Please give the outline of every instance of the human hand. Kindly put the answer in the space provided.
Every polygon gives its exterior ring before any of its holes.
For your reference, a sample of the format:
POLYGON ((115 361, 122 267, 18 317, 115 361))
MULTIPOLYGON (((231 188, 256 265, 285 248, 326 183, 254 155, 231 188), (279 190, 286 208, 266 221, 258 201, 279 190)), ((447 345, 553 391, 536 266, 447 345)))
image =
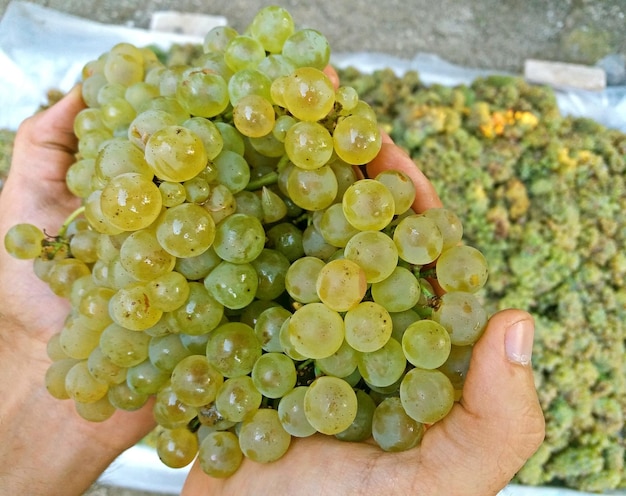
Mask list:
MULTIPOLYGON (((315 495, 339 494, 343 496, 369 494, 448 496, 493 496, 506 485, 543 441, 545 428, 544 417, 537 398, 530 362, 534 329, 533 317, 521 310, 506 310, 491 317, 483 335, 474 348, 462 398, 444 419, 428 428, 419 447, 399 453, 386 453, 372 443, 349 443, 319 434, 306 438, 294 438, 288 452, 278 461, 264 465, 245 459, 234 475, 226 479, 214 479, 204 474, 197 461, 192 467, 183 489, 183 495, 219 494, 240 496, 264 494, 315 495)), ((417 212, 442 205, 431 184, 403 151, 384 135, 381 152, 368 167, 368 174, 372 176, 384 169, 395 168, 408 172, 415 184, 418 192, 414 207, 417 212)))
MULTIPOLYGON (((32 261, 14 259, 2 248, 0 252, 0 316, 2 323, 0 330, 0 415, 0 486, 2 494, 80 494, 91 484, 120 452, 134 444, 154 426, 149 407, 134 413, 118 412, 108 421, 98 424, 88 422, 77 415, 72 401, 59 401, 48 394, 44 385, 45 372, 50 363, 45 349, 49 338, 61 329, 69 308, 67 301, 54 295, 33 273, 32 261)), ((28 222, 54 234, 66 218, 81 202, 67 190, 64 174, 73 161, 77 143, 73 130, 73 118, 84 106, 80 94, 80 88, 76 87, 61 101, 49 109, 24 121, 16 136, 10 173, 0 196, 0 239, 16 223, 28 222)))

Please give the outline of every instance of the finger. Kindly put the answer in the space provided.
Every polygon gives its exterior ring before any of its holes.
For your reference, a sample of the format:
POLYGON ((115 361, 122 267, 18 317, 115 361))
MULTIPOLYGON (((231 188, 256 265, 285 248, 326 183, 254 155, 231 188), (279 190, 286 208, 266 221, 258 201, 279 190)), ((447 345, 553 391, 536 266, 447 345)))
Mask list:
POLYGON ((337 71, 331 65, 327 65, 324 69, 323 72, 328 76, 332 83, 335 90, 339 87, 340 83, 339 77, 337 71))
POLYGON ((429 451, 429 459, 424 463, 442 463, 446 460, 455 460, 455 471, 460 472, 457 480, 464 481, 464 487, 456 491, 450 487, 450 494, 481 495, 495 494, 506 485, 542 442, 545 431, 544 417, 537 397, 530 361, 534 331, 533 318, 525 312, 517 310, 507 310, 497 314, 490 319, 484 334, 475 346, 463 392, 463 398, 445 419, 428 430, 423 440, 422 449, 429 451), (481 453, 472 457, 471 453, 481 453))

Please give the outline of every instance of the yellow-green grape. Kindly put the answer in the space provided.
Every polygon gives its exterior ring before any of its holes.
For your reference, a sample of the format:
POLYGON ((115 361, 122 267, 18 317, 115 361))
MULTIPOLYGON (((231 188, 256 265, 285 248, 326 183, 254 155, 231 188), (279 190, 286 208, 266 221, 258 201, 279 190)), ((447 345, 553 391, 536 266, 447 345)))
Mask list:
POLYGON ((84 419, 91 422, 102 422, 109 419, 115 412, 115 407, 108 401, 108 397, 104 396, 98 400, 91 402, 85 402, 75 401, 74 404, 77 414, 84 419))
POLYGON ((362 300, 367 289, 367 284, 365 271, 356 263, 348 259, 338 259, 329 262, 321 269, 316 282, 316 289, 320 300, 329 308, 338 312, 344 312, 355 308, 362 300))
POLYGON ((429 319, 422 319, 414 322, 407 327, 402 337, 402 347, 407 360, 416 367, 424 369, 434 369, 440 367, 445 363, 449 356, 451 348, 451 342, 449 333, 441 324, 429 319))
POLYGON ((298 122, 293 116, 285 114, 277 117, 275 123, 272 133, 276 139, 280 142, 284 143, 288 130, 294 125, 298 122))
POLYGON ((89 323, 87 318, 80 316, 69 315, 60 332, 59 341, 62 349, 66 356, 75 359, 86 359, 89 355, 98 345, 100 334, 103 330, 99 327, 92 327, 88 325, 89 323))
POLYGON ((176 365, 171 374, 171 387, 181 401, 187 405, 199 407, 210 403, 214 401, 218 390, 224 380, 223 376, 211 362, 203 355, 192 355, 184 358, 176 365))
MULTIPOLYGON (((248 141, 253 151, 266 158, 278 158, 285 155, 285 150, 284 143, 278 140, 274 134, 275 123, 272 131, 264 136, 253 138, 249 138, 248 141)), ((251 163, 253 163, 253 159, 251 159, 251 163)))
POLYGON ((74 257, 86 263, 93 263, 98 260, 97 253, 97 246, 100 234, 93 230, 89 229, 84 229, 73 234, 70 240, 70 251, 74 257))
MULTIPOLYGON (((176 91, 179 83, 182 79, 184 74, 191 68, 186 64, 174 64, 176 65, 166 67, 160 74, 159 79, 159 91, 161 96, 176 99, 177 103, 183 108, 181 103, 176 98, 176 91)), ((189 112, 185 111, 188 115, 189 112)))
POLYGON ((377 175, 375 179, 385 185, 392 194, 394 199, 395 215, 400 215, 405 213, 411 208, 416 196, 416 191, 415 186, 411 179, 402 171, 392 169, 381 172, 377 175))
POLYGON ((100 107, 103 122, 107 128, 111 130, 115 134, 126 134, 129 125, 136 116, 136 112, 132 105, 123 98, 125 97, 118 97, 102 104, 100 107))
POLYGON ((203 177, 197 176, 183 183, 183 185, 185 192, 185 200, 190 203, 202 204, 209 198, 210 192, 210 187, 207 181, 203 177))
POLYGON ((355 165, 366 164, 376 157, 382 146, 382 139, 379 128, 375 122, 359 115, 351 115, 338 121, 333 133, 334 149, 338 156, 347 163, 355 165))
POLYGON ((80 158, 73 163, 66 172, 66 185, 71 193, 80 198, 86 198, 93 192, 92 181, 95 174, 95 158, 80 158))
POLYGON ((287 183, 287 191, 290 198, 296 205, 306 210, 321 210, 326 208, 332 204, 335 200, 338 188, 338 184, 334 172, 328 165, 326 165, 314 170, 307 170, 297 167, 293 167, 288 176, 287 183))
POLYGON ((115 290, 122 289, 130 285, 132 285, 138 282, 136 278, 122 266, 119 256, 109 262, 107 270, 107 277, 105 285, 115 290))
POLYGON ((202 206, 211 216, 215 224, 219 224, 220 222, 236 212, 236 202, 235 197, 231 190, 226 186, 221 184, 213 184, 210 191, 209 198, 204 202, 202 206))
POLYGON ((96 347, 90 354, 87 360, 88 369, 91 375, 97 380, 106 384, 111 385, 118 384, 124 381, 126 377, 126 369, 115 364, 105 355, 99 347, 96 347))
POLYGON ((344 323, 340 314, 336 311, 331 309, 322 303, 309 303, 296 310, 290 318, 288 327, 289 337, 296 351, 305 357, 317 359, 329 356, 336 352, 340 347, 344 339, 344 323))
POLYGON ((471 293, 454 291, 445 294, 440 297, 438 306, 432 314, 432 319, 438 322, 446 328, 450 335, 452 345, 460 346, 474 344, 480 337, 483 333, 488 319, 487 313, 476 296, 471 293))
POLYGON ((295 365, 292 359, 282 353, 274 352, 269 352, 261 355, 255 363, 250 376, 256 389, 265 397, 274 399, 282 397, 295 387, 297 378, 295 365))
POLYGON ((131 142, 125 139, 120 138, 110 140, 103 145, 95 158, 94 167, 94 174, 99 178, 107 182, 123 173, 132 172, 138 173, 146 176, 151 180, 153 175, 152 171, 145 160, 144 155, 141 149, 131 142))
POLYGON ((393 338, 390 337, 382 347, 372 352, 357 353, 357 365, 363 379, 370 385, 375 387, 382 388, 392 385, 401 378, 405 370, 406 364, 406 359, 403 352, 401 344, 393 338))
POLYGON ((185 427, 197 416, 197 409, 181 400, 170 384, 163 386, 157 393, 154 404, 152 408, 154 419, 158 425, 170 429, 185 427))
POLYGON ((72 368, 68 370, 65 379, 65 386, 68 396, 73 399, 84 403, 96 401, 107 394, 108 386, 107 384, 96 379, 90 374, 86 360, 81 360, 75 364, 72 368))
POLYGON ((69 399, 70 397, 65 386, 65 379, 70 369, 80 361, 73 358, 64 358, 52 362, 46 371, 45 378, 45 385, 47 390, 51 396, 57 399, 69 399))
POLYGON ((281 54, 269 54, 265 59, 261 60, 257 66, 257 70, 263 73, 273 81, 280 77, 287 76, 293 72, 296 68, 295 64, 290 60, 281 54))
POLYGON ((206 118, 195 116, 183 122, 182 125, 196 134, 202 141, 208 160, 212 160, 219 155, 223 148, 224 144, 224 140, 218 128, 213 121, 206 118))
POLYGON ((411 215, 402 219, 397 225, 393 235, 393 239, 398 249, 399 257, 406 262, 417 265, 425 265, 431 263, 440 255, 443 244, 443 237, 439 229, 433 220, 419 215, 411 215))
POLYGON ((139 112, 143 112, 151 110, 156 110, 163 111, 169 114, 173 117, 175 123, 174 127, 177 127, 190 118, 190 115, 174 97, 163 95, 147 101, 143 105, 139 110, 139 112))
POLYGON ((14 257, 20 259, 33 259, 40 255, 42 251, 42 243, 45 238, 43 231, 34 225, 26 223, 21 223, 12 226, 7 232, 4 238, 4 245, 7 252, 14 257))
POLYGON ((156 235, 159 242, 164 249, 173 256, 181 258, 196 256, 207 250, 213 243, 215 236, 215 222, 209 213, 200 205, 188 203, 183 203, 166 210, 156 223, 156 235))
POLYGON ((188 283, 189 290, 189 294, 185 302, 170 313, 180 332, 195 336, 204 334, 216 328, 222 320, 224 313, 224 308, 223 304, 216 300, 205 287, 203 283, 198 281, 192 281, 188 283))
POLYGON ((285 76, 280 76, 273 80, 270 89, 270 94, 272 103, 285 109, 287 105, 284 97, 286 87, 289 80, 288 75, 283 75, 285 76))
POLYGON ((282 347, 280 343, 280 331, 286 319, 291 316, 291 312, 282 306, 271 306, 260 313, 253 327, 256 335, 264 351, 269 352, 282 352, 282 347))
POLYGON ((263 408, 258 410, 246 418, 241 424, 239 432, 239 445, 244 455, 248 458, 259 463, 269 463, 280 459, 288 450, 291 440, 291 436, 283 427, 278 417, 278 412, 273 409, 263 408))
POLYGON ((271 102, 271 81, 269 77, 257 69, 245 69, 234 73, 228 81, 228 91, 231 105, 235 106, 243 97, 250 95, 255 95, 260 96, 271 102))
POLYGON ((277 408, 279 419, 283 427, 291 436, 298 437, 309 437, 317 432, 307 419, 304 410, 304 398, 308 389, 306 386, 297 386, 281 398, 277 408))
POLYGON ((334 353, 327 357, 315 360, 316 365, 324 374, 342 378, 351 375, 357 367, 357 361, 355 349, 353 348, 344 340, 339 349, 334 353))
POLYGON ((261 96, 252 94, 243 97, 234 105, 233 112, 233 122, 238 131, 245 136, 252 137, 261 137, 266 135, 271 132, 274 126, 275 118, 275 112, 271 103, 265 98, 261 96))
POLYGON ((352 387, 343 379, 330 376, 320 376, 311 383, 304 397, 304 408, 306 417, 309 422, 318 432, 329 435, 336 435, 349 427, 356 417, 358 404, 356 394, 352 387))
POLYGON ((275 250, 265 248, 251 264, 257 273, 258 279, 258 284, 255 296, 258 300, 273 301, 285 292, 285 275, 290 265, 288 259, 282 254, 275 250))
POLYGON ((124 173, 113 178, 102 191, 100 202, 101 211, 103 216, 109 224, 123 231, 132 231, 145 228, 156 220, 161 211, 162 203, 162 198, 157 186, 152 182, 152 178, 138 173, 124 173))
POLYGON ((214 117, 222 113, 229 105, 228 85, 222 76, 205 69, 192 68, 184 72, 177 85, 175 94, 177 99, 189 114, 196 116, 209 118, 214 117))
POLYGON ((445 363, 441 366, 437 368, 449 378, 455 390, 455 400, 458 400, 462 392, 471 359, 473 347, 472 345, 462 346, 458 346, 452 345, 450 351, 449 355, 445 363))
MULTIPOLYGON (((157 335, 152 334, 149 344, 148 352, 150 361, 158 368, 165 371, 171 372, 182 359, 192 354, 188 348, 184 346, 179 333, 165 333, 167 334, 157 335)), ((161 319, 157 325, 164 323, 168 319, 161 319)), ((149 330, 152 332, 155 326, 149 330)))
POLYGON ((108 311, 109 301, 111 297, 115 294, 115 290, 108 288, 95 286, 87 289, 73 308, 80 314, 88 318, 91 323, 102 329, 112 322, 108 311))
POLYGON ((149 83, 144 80, 133 84, 125 88, 124 99, 136 110, 142 107, 146 101, 159 96, 159 87, 149 83))
POLYGON ((244 155, 245 149, 245 143, 242 134, 233 125, 223 122, 214 122, 223 137, 223 150, 230 150, 241 155, 244 155))
POLYGON ((295 117, 302 121, 319 121, 328 115, 333 108, 335 100, 335 92, 332 83, 328 77, 322 70, 311 67, 300 67, 288 76, 285 82, 283 97, 287 110, 295 117))
POLYGON ((279 221, 285 217, 288 212, 287 206, 283 198, 269 188, 264 186, 261 191, 261 198, 262 220, 264 224, 272 224, 279 221))
POLYGON ((293 299, 301 303, 310 303, 320 301, 316 287, 318 276, 325 264, 325 262, 317 257, 305 256, 294 261, 290 266, 286 274, 285 279, 286 290, 293 299))
POLYGON ((400 398, 402 405, 409 416, 420 423, 433 423, 445 417, 450 411, 454 403, 454 389, 448 377, 439 370, 427 370, 419 368, 414 368, 407 372, 400 385, 400 398))
POLYGON ((134 331, 145 330, 157 323, 161 317, 163 312, 152 305, 149 298, 144 284, 137 283, 119 290, 111 297, 109 308, 110 314, 114 322, 121 326, 134 331))
POLYGON ((345 217, 341 203, 335 203, 324 210, 319 225, 319 231, 326 242, 334 246, 342 248, 346 246, 351 237, 360 232, 350 224, 345 217))
POLYGON ((234 199, 236 203, 236 208, 235 213, 239 213, 249 215, 262 220, 263 214, 260 197, 257 193, 250 191, 244 190, 234 194, 234 199))
POLYGON ((374 412, 377 405, 371 396, 362 389, 356 390, 357 402, 357 414, 351 425, 345 430, 335 434, 335 438, 349 442, 361 442, 370 438, 372 434, 372 424, 374 412))
POLYGON ((258 288, 259 280, 255 268, 249 263, 235 263, 223 261, 214 269, 209 274, 204 280, 204 284, 210 295, 222 305, 227 308, 235 310, 244 308, 252 302, 255 297, 258 288))
POLYGON ((143 54, 140 49, 129 43, 118 43, 110 49, 105 59, 103 72, 108 82, 129 86, 132 84, 143 80, 144 75, 143 54))
POLYGON ((221 325, 211 333, 207 343, 206 354, 210 363, 214 366, 226 377, 237 377, 249 374, 257 360, 261 356, 262 350, 261 345, 254 332, 253 328, 246 324, 239 322, 230 322, 221 325))
POLYGON ((443 239, 442 251, 457 245, 461 242, 463 234, 463 226, 458 216, 451 210, 444 208, 429 208, 420 215, 422 215, 433 220, 441 232, 443 239))
POLYGON ((99 130, 104 127, 102 120, 101 112, 99 108, 84 108, 75 116, 73 124, 73 131, 77 138, 80 139, 90 131, 99 130))
POLYGON ((202 46, 205 53, 218 52, 223 52, 230 41, 238 35, 238 32, 233 28, 229 26, 215 26, 206 33, 204 37, 202 46))
POLYGON ((46 352, 48 357, 54 362, 68 357, 63 350, 60 343, 60 330, 51 336, 48 340, 46 347, 46 352))
POLYGON ((215 404, 218 410, 227 420, 235 422, 241 422, 250 414, 257 410, 260 406, 262 401, 262 395, 256 388, 251 377, 247 375, 230 378, 225 381, 219 389, 215 400, 215 404))
POLYGON ((89 274, 90 270, 88 266, 83 262, 79 260, 70 258, 58 260, 52 265, 47 277, 47 282, 50 289, 58 296, 65 298, 69 298, 73 283, 82 277, 89 274))
POLYGON ((170 374, 155 367, 148 359, 139 364, 129 368, 127 371, 127 383, 130 388, 138 393, 152 395, 156 394, 168 381, 170 374))
POLYGON ((188 180, 196 176, 206 167, 208 159, 202 140, 190 129, 180 126, 168 126, 155 131, 146 142, 145 151, 145 158, 156 176, 162 180, 180 182, 188 180))
POLYGON ((424 425, 407 415, 398 397, 389 397, 384 400, 377 406, 372 419, 372 434, 375 441, 384 451, 393 452, 405 451, 418 445, 422 438, 425 430, 424 425))
POLYGON ((367 283, 376 283, 384 280, 392 274, 397 266, 398 260, 398 251, 392 239, 384 233, 379 231, 361 231, 351 237, 348 241, 344 249, 344 257, 356 263, 364 270, 366 277, 367 283))
POLYGON ((182 468, 190 464, 195 458, 198 452, 198 439, 195 433, 184 427, 180 427, 173 429, 159 429, 157 433, 156 442, 156 451, 159 458, 166 466, 173 468, 182 468))
POLYGON ((267 6, 258 11, 254 17, 249 27, 249 31, 253 37, 260 41, 266 51, 272 53, 280 53, 283 47, 285 40, 295 32, 295 24, 290 14, 285 8, 277 6, 267 6))
POLYGON ((421 295, 421 289, 419 281, 411 271, 404 267, 398 266, 393 271, 388 277, 381 281, 371 284, 371 291, 372 299, 390 312, 401 312, 413 308, 418 302, 421 295))
POLYGON ((120 248, 120 262, 124 268, 136 279, 140 281, 149 281, 166 273, 172 270, 176 261, 175 257, 162 248, 157 239, 153 230, 143 229, 130 234, 122 244, 120 248))
POLYGON ((474 293, 480 290, 486 283, 488 276, 488 266, 485 256, 477 249, 471 246, 465 245, 461 245, 451 247, 443 251, 436 262, 436 267, 437 281, 444 290, 449 292, 456 291, 460 291, 474 293))
POLYGON ((250 167, 244 157, 230 150, 224 150, 215 158, 213 164, 217 171, 216 178, 217 182, 227 187, 234 194, 244 190, 250 181, 250 167))
POLYGON ((339 251, 338 248, 326 242, 324 238, 314 223, 310 223, 305 229, 302 235, 302 245, 306 256, 313 256, 328 261, 339 251))
POLYGON ((174 271, 170 271, 156 277, 147 283, 146 287, 150 299, 155 306, 165 312, 169 312, 177 309, 186 301, 190 293, 189 284, 185 276, 178 272, 174 271))
POLYGON ((286 355, 294 360, 298 361, 302 361, 308 358, 296 350, 291 338, 289 327, 291 316, 290 316, 285 319, 279 333, 279 340, 281 347, 281 351, 286 355))
POLYGON ((79 154, 82 159, 89 158, 95 158, 101 146, 107 141, 113 138, 113 133, 106 128, 86 132, 87 133, 78 141, 78 150, 79 154))
POLYGON ((355 307, 347 311, 344 316, 345 330, 345 341, 355 350, 361 352, 373 352, 383 347, 387 342, 391 336, 393 327, 391 317, 385 308, 377 303, 370 301, 365 301, 360 303, 355 307))
POLYGON ((261 43, 251 36, 241 35, 237 35, 228 43, 224 51, 224 59, 229 68, 234 72, 249 68, 253 68, 266 56, 265 51, 261 43))
POLYGON ((299 67, 311 67, 322 70, 328 65, 330 58, 330 46, 325 36, 318 31, 310 28, 303 28, 296 31, 284 41, 281 53, 299 67))
POLYGON ((99 89, 107 83, 106 77, 100 72, 94 73, 87 76, 83 76, 83 80, 81 90, 81 95, 85 103, 88 107, 95 108, 99 107, 99 104, 97 100, 97 96, 99 89))
POLYGON ((347 86, 340 86, 336 91, 336 99, 337 103, 341 106, 341 111, 348 112, 355 108, 359 101, 359 96, 357 91, 353 87, 347 86))
POLYGON ((301 121, 294 124, 287 130, 284 141, 285 152, 293 164, 304 169, 316 169, 328 163, 333 153, 333 142, 330 132, 323 126, 317 122, 301 121))
POLYGON ((217 478, 226 478, 235 473, 241 464, 243 458, 243 454, 239 445, 238 436, 229 431, 214 431, 207 434, 199 445, 198 460, 202 469, 207 475, 217 478))
POLYGON ((100 336, 99 343, 100 348, 104 355, 108 357, 113 363, 121 367, 129 368, 142 362, 148 358, 148 351, 150 336, 141 332, 136 332, 121 326, 113 322, 103 330, 100 336))
POLYGON ((175 266, 175 270, 183 275, 190 281, 198 281, 202 279, 214 268, 222 261, 211 247, 199 255, 183 258, 178 258, 175 266))
POLYGON ((344 214, 349 223, 357 229, 364 231, 376 231, 384 229, 393 219, 395 208, 393 195, 384 184, 373 179, 362 179, 349 186, 343 196, 342 203, 344 214))
POLYGON ((110 386, 107 395, 108 400, 116 409, 126 411, 136 411, 145 405, 149 398, 147 394, 138 393, 131 390, 126 382, 122 382, 122 383, 110 386))

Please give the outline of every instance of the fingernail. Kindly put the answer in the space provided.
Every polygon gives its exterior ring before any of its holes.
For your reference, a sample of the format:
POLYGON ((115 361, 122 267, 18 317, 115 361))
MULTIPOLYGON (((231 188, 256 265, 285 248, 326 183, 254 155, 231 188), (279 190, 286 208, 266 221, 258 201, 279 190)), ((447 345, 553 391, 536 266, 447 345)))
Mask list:
POLYGON ((531 360, 534 335, 534 324, 532 320, 524 319, 513 324, 506 330, 505 337, 505 349, 507 357, 511 362, 523 365, 528 365, 531 360))

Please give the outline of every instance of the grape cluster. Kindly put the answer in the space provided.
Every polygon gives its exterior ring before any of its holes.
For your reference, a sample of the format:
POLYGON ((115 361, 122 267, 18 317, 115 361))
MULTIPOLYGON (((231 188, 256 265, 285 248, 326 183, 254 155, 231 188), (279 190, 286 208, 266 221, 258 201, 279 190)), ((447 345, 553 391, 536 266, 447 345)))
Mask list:
POLYGON ((72 305, 63 328, 48 342, 51 362, 45 381, 53 397, 74 400, 78 413, 90 421, 104 421, 118 409, 133 411, 155 396, 153 411, 158 424, 157 451, 165 465, 182 468, 198 456, 203 470, 213 477, 227 477, 236 471, 244 456, 259 462, 277 461, 288 449, 291 439, 320 433, 350 442, 373 438, 383 450, 398 451, 418 445, 426 426, 444 418, 460 395, 472 348, 485 327, 487 316, 476 294, 487 281, 487 263, 481 252, 462 243, 463 225, 454 213, 441 207, 418 214, 411 208, 417 191, 405 173, 389 169, 370 179, 359 168, 376 157, 383 143, 373 110, 350 87, 335 87, 324 71, 331 55, 326 39, 314 29, 296 29, 288 12, 278 6, 261 9, 243 35, 228 27, 213 28, 205 37, 203 57, 193 66, 164 66, 151 51, 121 43, 84 67, 82 91, 87 106, 74 120, 80 149, 67 174, 67 187, 84 202, 52 238, 30 224, 15 225, 4 238, 7 251, 19 258, 34 259, 35 274, 72 305))

